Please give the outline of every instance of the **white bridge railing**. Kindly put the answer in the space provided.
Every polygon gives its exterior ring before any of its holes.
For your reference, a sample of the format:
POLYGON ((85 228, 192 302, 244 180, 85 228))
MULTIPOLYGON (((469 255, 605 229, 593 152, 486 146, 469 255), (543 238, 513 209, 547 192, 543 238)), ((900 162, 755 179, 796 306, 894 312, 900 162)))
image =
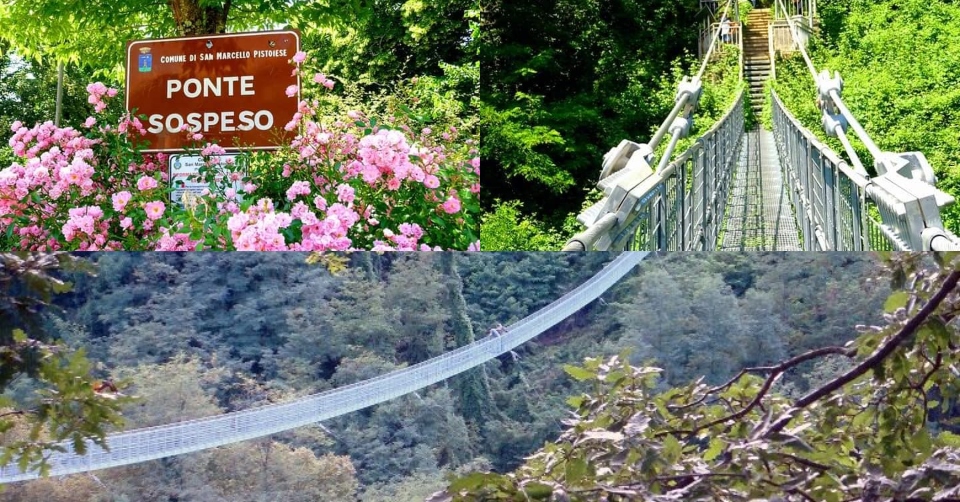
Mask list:
POLYGON ((956 250, 960 239, 942 227, 939 208, 954 202, 951 197, 917 175, 908 178, 902 174, 932 170, 920 152, 898 154, 895 159, 903 165, 899 169, 870 178, 863 169, 852 166, 800 124, 789 112, 772 89, 773 130, 785 176, 789 181, 789 191, 802 237, 804 250, 858 251, 865 250, 956 250), (874 210, 869 210, 868 201, 872 203, 874 210))
MULTIPOLYGON (((62 444, 68 453, 55 452, 49 457, 50 475, 57 476, 120 466, 192 452, 264 436, 325 420, 399 397, 441 381, 480 365, 528 341, 576 312, 597 298, 622 278, 650 253, 622 253, 595 275, 554 302, 510 326, 502 336, 490 336, 421 363, 367 380, 302 398, 291 402, 268 405, 206 418, 112 434, 107 437, 108 451, 90 442, 87 446, 89 452, 83 456, 73 453, 69 443, 62 444)), ((15 465, 9 464, 0 468, 0 484, 40 477, 35 471, 23 472, 15 465)))
POLYGON ((588 229, 572 237, 563 250, 715 250, 727 202, 732 173, 739 154, 744 128, 744 94, 741 90, 733 105, 720 120, 688 149, 660 170, 653 171, 643 160, 644 150, 641 145, 625 140, 604 158, 604 172, 609 174, 598 183, 607 196, 577 217, 588 229))

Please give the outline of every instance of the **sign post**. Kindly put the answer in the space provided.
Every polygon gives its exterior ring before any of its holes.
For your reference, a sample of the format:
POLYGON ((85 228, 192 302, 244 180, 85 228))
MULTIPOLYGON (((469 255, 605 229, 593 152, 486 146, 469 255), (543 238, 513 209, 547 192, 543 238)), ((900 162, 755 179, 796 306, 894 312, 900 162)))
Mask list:
POLYGON ((299 49, 299 33, 295 31, 241 33, 182 38, 134 41, 127 44, 126 109, 138 116, 147 116, 144 125, 148 132, 145 139, 151 143, 145 152, 178 152, 192 144, 183 128, 203 134, 205 141, 215 140, 222 148, 275 149, 280 143, 293 137, 283 127, 297 111, 299 95, 288 97, 285 90, 292 85, 299 87, 299 76, 292 74, 294 68, 289 62, 299 49))

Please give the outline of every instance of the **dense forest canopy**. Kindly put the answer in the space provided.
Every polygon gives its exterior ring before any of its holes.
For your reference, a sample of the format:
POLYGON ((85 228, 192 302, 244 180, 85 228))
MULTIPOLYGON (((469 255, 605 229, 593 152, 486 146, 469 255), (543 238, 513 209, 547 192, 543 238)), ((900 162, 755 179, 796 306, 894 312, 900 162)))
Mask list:
MULTIPOLYGON (((853 325, 878 323, 888 284, 866 280, 876 275, 879 263, 873 255, 752 254, 676 254, 647 258, 629 278, 591 305, 523 347, 476 370, 421 392, 311 427, 227 447, 96 473, 97 477, 73 476, 64 481, 40 480, 7 486, 7 496, 26 501, 74 500, 79 492, 88 500, 177 498, 181 500, 236 500, 240 493, 254 493, 271 500, 341 499, 359 493, 362 500, 422 500, 445 485, 444 475, 489 470, 506 472, 517 467, 527 455, 562 433, 567 396, 589 390, 589 384, 568 378, 563 367, 593 356, 608 357, 630 347, 634 364, 654 360, 665 370, 660 386, 681 385, 702 375, 709 384, 722 383, 742 366, 764 364, 813 348, 854 338, 853 325)), ((116 381, 124 394, 138 398, 122 408, 125 429, 211 415, 289 399, 361 380, 428 358, 485 335, 498 322, 510 324, 546 305, 600 269, 612 257, 605 253, 579 254, 502 253, 413 255, 356 253, 347 255, 346 270, 307 264, 303 254, 97 254, 84 257, 96 267, 96 276, 69 274, 74 290, 53 298, 61 312, 45 309, 46 328, 71 349, 83 348, 91 364, 87 379, 116 381)), ((785 377, 784 394, 798 395, 820 382, 834 368, 811 364, 799 367, 785 377)), ((6 387, 10 407, 28 409, 46 383, 22 377, 6 387)), ((18 424, 1 436, 3 444, 26 437, 18 424)))

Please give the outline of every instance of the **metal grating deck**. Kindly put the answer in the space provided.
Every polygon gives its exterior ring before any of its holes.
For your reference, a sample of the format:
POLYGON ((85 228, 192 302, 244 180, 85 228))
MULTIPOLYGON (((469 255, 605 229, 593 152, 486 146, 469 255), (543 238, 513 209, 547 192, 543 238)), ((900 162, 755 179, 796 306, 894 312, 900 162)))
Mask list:
POLYGON ((772 132, 760 129, 744 133, 743 145, 734 175, 724 221, 723 237, 718 249, 722 251, 754 251, 763 250, 802 251, 796 220, 783 181, 779 159, 772 132))

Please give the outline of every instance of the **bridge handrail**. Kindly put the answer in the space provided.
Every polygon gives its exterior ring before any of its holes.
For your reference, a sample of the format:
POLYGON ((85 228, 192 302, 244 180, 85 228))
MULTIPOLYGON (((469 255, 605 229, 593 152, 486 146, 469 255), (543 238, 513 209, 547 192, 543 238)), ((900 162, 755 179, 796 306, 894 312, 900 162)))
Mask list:
MULTIPOLYGON (((792 35, 817 87, 818 105, 822 114, 822 124, 826 133, 839 139, 852 162, 856 172, 865 177, 867 173, 860 158, 846 134, 846 127, 851 127, 874 159, 874 166, 878 175, 870 180, 864 191, 875 202, 883 223, 874 225, 887 241, 885 248, 918 250, 949 250, 960 249, 960 239, 944 228, 940 215, 940 209, 954 202, 954 197, 934 187, 937 177, 922 152, 883 152, 844 103, 841 95, 843 80, 836 71, 832 78, 825 69, 819 75, 801 39, 795 20, 786 16, 792 35)), ((805 165, 798 167, 791 165, 790 170, 809 171, 805 165)), ((808 204, 807 210, 816 209, 809 199, 799 198, 808 204)), ((825 224, 827 229, 831 229, 829 221, 818 220, 817 225, 825 224)), ((861 212, 866 209, 865 197, 861 196, 861 212)), ((869 243, 883 243, 868 235, 869 243)), ((836 245, 841 241, 835 240, 821 245, 836 245)), ((786 13, 783 0, 776 0, 786 13)), ((853 239, 862 240, 862 236, 854 236, 853 239)), ((837 229, 831 228, 835 235, 837 229)))
MULTIPOLYGON (((713 250, 715 246, 726 205, 732 163, 736 161, 741 142, 744 119, 744 90, 742 86, 733 104, 718 121, 689 148, 660 170, 646 175, 642 172, 628 172, 634 156, 642 155, 642 150, 634 148, 627 165, 606 197, 577 217, 587 228, 568 241, 562 250, 616 250, 635 249, 658 250, 713 250)), ((626 144, 634 144, 625 140, 615 151, 624 149, 626 144)))
MULTIPOLYGON (((596 274, 552 303, 508 327, 502 336, 489 335, 472 343, 423 362, 369 379, 308 396, 286 403, 276 403, 230 413, 112 434, 107 437, 108 451, 88 441, 86 455, 75 455, 69 442, 60 443, 68 451, 51 453, 49 460, 50 475, 63 475, 136 463, 191 452, 264 436, 327 419, 364 408, 423 388, 480 365, 528 341, 589 304, 622 278, 650 253, 622 253, 596 274)), ((23 472, 14 464, 0 466, 0 484, 40 477, 36 471, 23 472)))
MULTIPOLYGON (((905 179, 894 173, 881 177, 872 178, 842 159, 839 154, 818 139, 791 114, 775 91, 771 89, 773 107, 774 133, 781 156, 788 160, 783 166, 794 187, 791 195, 799 226, 803 234, 805 249, 861 251, 872 249, 901 250, 953 250, 960 246, 960 241, 953 233, 940 227, 930 227, 918 232, 912 229, 924 228, 924 219, 919 214, 918 200, 926 196, 933 200, 933 188, 922 182, 905 179), (882 219, 873 218, 867 209, 866 201, 868 197, 875 205, 882 219)), ((930 206, 925 206, 926 217, 930 218, 930 206)))

